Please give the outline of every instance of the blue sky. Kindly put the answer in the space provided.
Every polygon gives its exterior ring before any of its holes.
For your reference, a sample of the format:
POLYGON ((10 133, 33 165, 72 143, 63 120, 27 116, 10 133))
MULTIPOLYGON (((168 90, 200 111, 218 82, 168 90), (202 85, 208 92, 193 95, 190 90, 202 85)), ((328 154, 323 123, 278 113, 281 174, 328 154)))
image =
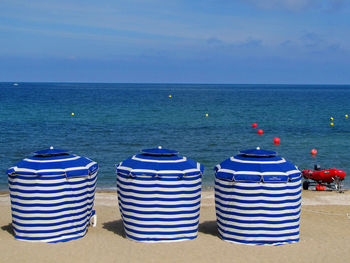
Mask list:
POLYGON ((36 1, 0 0, 0 81, 54 81, 103 82, 212 83, 341 84, 350 84, 350 0, 238 0, 234 1, 214 0, 183 0, 163 1, 157 0, 99 1, 83 0, 70 1, 60 0, 36 1))

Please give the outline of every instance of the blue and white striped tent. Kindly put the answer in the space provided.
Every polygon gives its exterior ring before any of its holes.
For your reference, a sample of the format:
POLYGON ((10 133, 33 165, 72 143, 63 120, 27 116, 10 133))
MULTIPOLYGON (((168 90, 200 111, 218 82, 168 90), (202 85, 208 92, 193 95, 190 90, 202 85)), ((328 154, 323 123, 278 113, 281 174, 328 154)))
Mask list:
POLYGON ((125 232, 127 237, 133 240, 147 242, 178 241, 197 238, 200 211, 201 189, 201 177, 204 169, 202 165, 190 159, 178 155, 176 151, 158 148, 157 149, 150 149, 142 150, 142 153, 134 156, 120 163, 117 167, 117 187, 119 206, 123 221, 125 232))
POLYGON ((299 241, 299 225, 301 205, 301 173, 295 166, 283 158, 276 156, 275 152, 262 150, 258 149, 241 151, 238 155, 230 158, 215 167, 216 172, 215 177, 215 200, 218 230, 222 240, 253 245, 280 245, 299 241))
POLYGON ((79 238, 85 235, 89 224, 92 219, 97 220, 93 208, 94 198, 97 178, 98 164, 90 159, 70 154, 66 150, 51 149, 35 152, 35 156, 24 159, 8 170, 8 180, 10 193, 12 213, 12 224, 16 239, 28 241, 47 242, 61 242, 79 238))

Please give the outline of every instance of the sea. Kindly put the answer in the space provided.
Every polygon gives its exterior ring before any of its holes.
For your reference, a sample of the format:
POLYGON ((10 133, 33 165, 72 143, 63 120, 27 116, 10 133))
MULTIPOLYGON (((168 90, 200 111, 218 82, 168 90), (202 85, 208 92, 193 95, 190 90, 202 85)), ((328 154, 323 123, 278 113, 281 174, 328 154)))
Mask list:
POLYGON ((203 186, 207 189, 214 188, 214 166, 244 149, 260 148, 274 151, 302 169, 312 169, 316 163, 323 168, 336 168, 344 170, 348 175, 344 182, 344 188, 350 188, 350 119, 345 117, 350 114, 350 85, 239 85, 197 84, 123 84, 89 83, 12 83, 0 83, 0 162, 0 191, 7 191, 7 169, 37 151, 52 147, 70 150, 72 153, 87 157, 99 163, 98 190, 112 190, 116 188, 116 165, 122 161, 146 148, 159 147, 176 150, 182 155, 202 163, 205 167, 203 178, 203 186), (310 154, 313 148, 319 151, 315 157, 310 154), (275 145, 273 140, 280 137, 280 145, 275 145), (264 134, 258 135, 258 129, 262 129, 264 134), (252 128, 252 123, 257 123, 257 128, 252 128))

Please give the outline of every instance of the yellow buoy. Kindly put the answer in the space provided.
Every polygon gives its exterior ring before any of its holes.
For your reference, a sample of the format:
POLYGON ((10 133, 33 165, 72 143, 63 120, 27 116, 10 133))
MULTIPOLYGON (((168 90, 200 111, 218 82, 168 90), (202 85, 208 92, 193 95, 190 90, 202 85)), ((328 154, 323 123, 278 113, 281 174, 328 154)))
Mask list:
POLYGON ((167 96, 170 98, 172 98, 172 95, 167 96))
POLYGON ((348 118, 348 115, 346 113, 345 118, 348 118))
POLYGON ((334 123, 332 122, 331 121, 330 126, 334 126, 334 123))
POLYGON ((204 115, 207 117, 210 115, 207 113, 204 115))
POLYGON ((333 121, 335 119, 332 117, 330 117, 330 120, 333 121))
POLYGON ((73 116, 76 114, 73 112, 70 114, 73 116))

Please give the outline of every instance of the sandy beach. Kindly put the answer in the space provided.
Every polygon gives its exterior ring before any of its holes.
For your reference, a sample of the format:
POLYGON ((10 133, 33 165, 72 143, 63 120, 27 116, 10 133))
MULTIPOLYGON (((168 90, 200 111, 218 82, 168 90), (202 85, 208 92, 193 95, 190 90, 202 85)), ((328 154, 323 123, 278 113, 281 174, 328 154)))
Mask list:
POLYGON ((95 207, 99 222, 95 228, 90 227, 86 236, 80 239, 64 243, 49 244, 45 243, 33 243, 14 240, 12 231, 9 195, 5 193, 0 195, 0 250, 2 262, 154 262, 347 262, 350 255, 349 245, 350 241, 350 219, 346 213, 350 213, 350 192, 348 191, 343 194, 332 192, 326 192, 304 191, 301 218, 301 238, 299 243, 274 247, 268 246, 251 246, 228 243, 221 240, 217 235, 213 191, 203 191, 201 213, 198 238, 190 241, 167 243, 141 243, 129 240, 124 237, 122 221, 117 206, 117 197, 115 192, 98 192, 96 196, 95 207))

